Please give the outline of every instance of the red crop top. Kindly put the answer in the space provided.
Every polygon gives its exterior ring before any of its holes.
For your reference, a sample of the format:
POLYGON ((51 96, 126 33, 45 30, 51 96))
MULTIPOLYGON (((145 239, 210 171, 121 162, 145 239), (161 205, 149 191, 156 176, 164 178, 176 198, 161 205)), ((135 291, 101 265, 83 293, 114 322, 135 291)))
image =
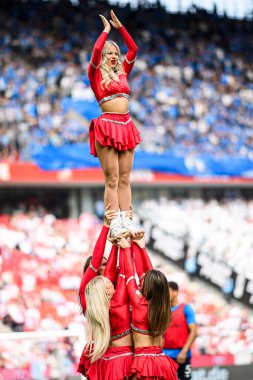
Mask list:
MULTIPOLYGON (((126 247, 123 251, 123 259, 124 271, 126 278, 126 283, 131 306, 132 306, 132 323, 131 325, 132 329, 138 333, 150 335, 150 331, 148 329, 148 302, 140 292, 139 292, 135 277, 134 272, 133 260, 131 256, 131 249, 126 247)), ((158 331, 156 335, 159 335, 158 331)))
MULTIPOLYGON (((123 264, 123 256, 120 252, 120 272, 117 278, 117 283, 113 297, 110 304, 109 317, 110 315, 111 339, 112 341, 120 339, 127 335, 131 332, 131 316, 130 312, 128 296, 126 286, 125 277, 122 272, 123 264)), ((106 265, 104 276, 111 280, 115 279, 117 261, 118 247, 114 246, 112 249, 106 265)))
POLYGON ((98 275, 98 270, 101 265, 106 243, 107 235, 108 235, 109 227, 103 226, 101 231, 94 248, 92 258, 88 268, 87 269, 82 278, 79 290, 79 293, 80 301, 83 313, 85 314, 86 310, 85 289, 87 285, 92 279, 98 275))
POLYGON ((126 56, 123 63, 125 74, 119 74, 119 82, 114 80, 109 83, 108 88, 101 88, 102 75, 99 67, 102 55, 102 51, 108 35, 106 32, 102 32, 95 44, 92 55, 90 63, 88 67, 88 75, 91 85, 91 87, 94 93, 99 105, 101 105, 105 102, 118 97, 125 97, 129 99, 130 95, 130 89, 128 84, 127 79, 133 67, 136 56, 138 49, 136 45, 126 29, 123 26, 118 29, 121 34, 128 49, 126 56))

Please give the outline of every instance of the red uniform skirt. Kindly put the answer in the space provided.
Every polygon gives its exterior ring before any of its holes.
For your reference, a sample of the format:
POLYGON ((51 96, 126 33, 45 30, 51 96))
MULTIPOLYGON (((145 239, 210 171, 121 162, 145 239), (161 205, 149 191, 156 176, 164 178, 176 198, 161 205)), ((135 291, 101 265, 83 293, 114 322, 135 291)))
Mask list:
POLYGON ((131 369, 131 376, 137 375, 137 378, 143 380, 178 380, 177 373, 178 364, 173 361, 173 360, 163 353, 161 347, 157 346, 152 346, 148 347, 135 348, 133 362, 131 369))
POLYGON ((136 147, 141 141, 140 133, 132 120, 129 112, 124 114, 112 113, 104 113, 96 119, 92 119, 89 129, 90 149, 90 153, 96 157, 97 157, 97 154, 95 146, 95 140, 97 140, 100 145, 113 147, 119 151, 123 151, 132 149, 136 147))
POLYGON ((106 351, 103 356, 90 365, 89 369, 87 373, 87 378, 90 380, 123 380, 130 376, 132 362, 133 360, 133 348, 130 346, 123 346, 121 347, 109 347, 106 351))
POLYGON ((89 357, 90 352, 86 344, 81 355, 77 369, 77 372, 81 373, 84 377, 85 376, 90 366, 90 362, 89 357))

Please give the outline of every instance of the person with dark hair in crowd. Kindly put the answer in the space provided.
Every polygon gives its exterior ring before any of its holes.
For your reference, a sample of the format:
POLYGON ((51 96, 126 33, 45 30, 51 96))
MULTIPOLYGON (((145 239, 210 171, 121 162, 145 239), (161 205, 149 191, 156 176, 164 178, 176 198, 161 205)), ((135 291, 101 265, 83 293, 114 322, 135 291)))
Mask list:
POLYGON ((129 107, 130 89, 127 81, 133 67, 138 49, 135 43, 125 28, 112 10, 110 13, 111 18, 110 23, 102 14, 100 17, 104 25, 104 29, 95 44, 88 70, 88 75, 91 86, 103 114, 97 118, 92 120, 89 128, 90 146, 90 151, 92 155, 100 157, 99 158, 105 178, 105 185, 104 202, 106 207, 110 202, 113 210, 120 210, 120 213, 111 221, 110 228, 110 235, 115 238, 128 231, 133 232, 132 221, 128 216, 127 211, 131 210, 131 198, 130 175, 132 167, 135 147, 140 143, 141 139, 139 132, 133 122, 129 113, 129 107), (127 54, 122 64, 120 57, 120 50, 117 44, 113 41, 107 39, 111 25, 120 32, 128 49, 127 54))
POLYGON ((191 306, 189 304, 179 303, 178 296, 179 288, 177 282, 168 282, 170 297, 172 316, 170 324, 164 336, 164 345, 163 352, 179 364, 178 371, 178 380, 187 380, 191 379, 191 351, 190 349, 197 335, 197 329, 195 313, 191 306))

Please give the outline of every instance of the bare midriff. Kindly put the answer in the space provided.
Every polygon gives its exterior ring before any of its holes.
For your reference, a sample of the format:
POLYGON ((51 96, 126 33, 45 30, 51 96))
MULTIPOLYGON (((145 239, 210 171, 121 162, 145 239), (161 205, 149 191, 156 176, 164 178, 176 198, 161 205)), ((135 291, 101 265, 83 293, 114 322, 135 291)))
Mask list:
POLYGON ((112 347, 130 346, 134 345, 133 344, 132 335, 130 332, 129 334, 123 337, 122 338, 111 342, 110 345, 112 347))
POLYGON ((101 105, 101 108, 102 112, 119 113, 127 113, 128 111, 129 100, 123 97, 119 97, 111 100, 109 100, 101 105))
POLYGON ((133 336, 134 346, 135 348, 142 347, 154 346, 158 346, 162 347, 162 336, 152 337, 154 336, 148 335, 147 335, 135 332, 136 331, 132 331, 133 336))

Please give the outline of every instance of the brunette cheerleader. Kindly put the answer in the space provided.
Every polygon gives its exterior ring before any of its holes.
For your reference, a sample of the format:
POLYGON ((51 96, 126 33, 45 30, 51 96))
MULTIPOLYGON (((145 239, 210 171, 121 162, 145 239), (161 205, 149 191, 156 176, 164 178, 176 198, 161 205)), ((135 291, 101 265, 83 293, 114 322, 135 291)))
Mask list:
MULTIPOLYGON (((148 270, 144 276, 141 291, 139 291, 136 281, 130 245, 126 238, 121 238, 118 243, 121 248, 121 255, 123 255, 123 265, 124 271, 130 303, 132 307, 132 329, 134 344, 134 356, 131 371, 132 379, 153 380, 177 380, 177 364, 162 352, 162 336, 166 331, 170 321, 170 304, 167 280, 165 276, 162 272, 152 269, 148 270)), ((145 250, 145 241, 142 239, 136 242, 139 246, 141 250, 145 250)), ((146 255, 146 251, 141 252, 146 255)))
POLYGON ((104 202, 106 207, 110 202, 112 209, 120 210, 118 216, 111 221, 110 230, 111 236, 115 238, 128 231, 133 232, 131 220, 126 213, 131 207, 131 198, 130 173, 132 168, 135 146, 141 142, 140 135, 129 113, 129 106, 130 90, 127 79, 133 67, 138 49, 132 38, 113 12, 110 12, 111 18, 110 23, 103 15, 99 15, 104 25, 104 30, 96 42, 93 51, 90 63, 88 69, 88 74, 91 86, 99 105, 102 111, 102 115, 92 121, 89 128, 90 146, 91 154, 99 157, 101 165, 105 178, 105 185, 104 202), (128 49, 125 59, 122 64, 120 57, 120 49, 114 41, 106 40, 112 26, 119 31, 128 49))

